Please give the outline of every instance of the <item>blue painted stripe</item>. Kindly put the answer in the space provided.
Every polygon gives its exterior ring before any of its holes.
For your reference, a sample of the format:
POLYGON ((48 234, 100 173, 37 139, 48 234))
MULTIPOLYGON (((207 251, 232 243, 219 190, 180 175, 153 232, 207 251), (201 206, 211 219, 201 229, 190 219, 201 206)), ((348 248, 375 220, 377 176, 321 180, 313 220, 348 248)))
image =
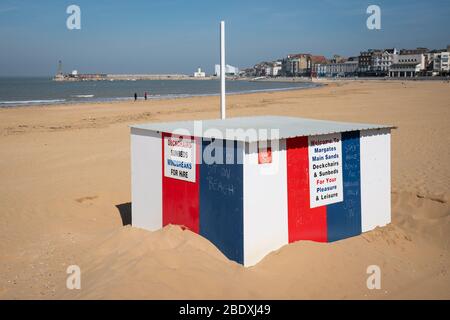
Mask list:
POLYGON ((327 219, 328 241, 334 241, 350 237, 361 234, 361 214, 360 157, 360 135, 359 131, 342 133, 343 182, 343 193, 344 201, 339 203, 332 204, 327 206, 327 219))
MULTIPOLYGON (((221 250, 228 258, 237 262, 243 264, 243 165, 241 160, 238 164, 237 142, 235 141, 228 148, 224 142, 223 156, 218 155, 223 160, 221 164, 214 163, 210 164, 205 163, 205 155, 214 148, 208 147, 211 143, 208 138, 202 141, 202 148, 203 160, 200 166, 200 234, 209 240, 221 250), (234 159, 233 164, 226 164, 225 159, 234 159)), ((214 150, 211 155, 215 156, 214 150)))

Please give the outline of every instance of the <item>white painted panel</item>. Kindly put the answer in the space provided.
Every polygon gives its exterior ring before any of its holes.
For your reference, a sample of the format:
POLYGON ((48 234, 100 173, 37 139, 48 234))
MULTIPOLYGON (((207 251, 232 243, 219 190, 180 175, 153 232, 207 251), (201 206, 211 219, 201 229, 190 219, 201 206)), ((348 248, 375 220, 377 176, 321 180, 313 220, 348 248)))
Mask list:
POLYGON ((287 190, 286 145, 285 139, 272 141, 271 149, 272 151, 272 163, 258 164, 258 160, 257 143, 247 143, 245 152, 244 165, 244 266, 250 266, 256 264, 269 253, 288 243, 288 223, 287 190))
POLYGON ((132 226, 153 231, 162 228, 162 145, 161 134, 146 130, 131 128, 131 173, 132 195, 132 226))
POLYGON ((362 233, 371 230, 379 226, 383 226, 391 222, 391 163, 390 140, 390 129, 369 130, 361 131, 360 145, 361 173, 361 209, 362 233))

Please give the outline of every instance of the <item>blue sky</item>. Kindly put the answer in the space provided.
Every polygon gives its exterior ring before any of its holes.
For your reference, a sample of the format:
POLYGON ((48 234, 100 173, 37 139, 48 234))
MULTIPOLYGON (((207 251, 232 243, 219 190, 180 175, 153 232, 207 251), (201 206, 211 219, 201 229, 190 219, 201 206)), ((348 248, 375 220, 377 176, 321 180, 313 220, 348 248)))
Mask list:
POLYGON ((80 72, 131 73, 191 73, 199 66, 210 73, 219 57, 219 20, 226 20, 227 44, 227 63, 241 67, 250 66, 260 61, 284 57, 287 53, 304 52, 329 56, 336 53, 347 56, 356 55, 363 49, 396 47, 401 48, 420 47, 443 48, 450 44, 450 0, 390 0, 376 1, 354 0, 319 0, 315 1, 291 0, 278 1, 260 0, 230 0, 226 1, 208 0, 121 0, 52 0, 0 0, 0 75, 50 75, 55 74, 59 58, 63 60, 64 72, 76 69, 80 72), (67 30, 66 25, 66 9, 71 3, 81 7, 81 30, 67 30), (381 30, 367 30, 366 25, 367 16, 366 10, 371 3, 381 6, 381 30))

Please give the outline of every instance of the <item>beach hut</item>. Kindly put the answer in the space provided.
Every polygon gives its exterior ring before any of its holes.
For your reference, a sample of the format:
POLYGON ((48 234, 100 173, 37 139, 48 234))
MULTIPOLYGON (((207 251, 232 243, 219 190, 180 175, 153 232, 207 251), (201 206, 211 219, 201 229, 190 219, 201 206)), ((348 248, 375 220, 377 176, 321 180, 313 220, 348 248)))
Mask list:
POLYGON ((278 116, 255 116, 223 119, 142 124, 131 126, 132 226, 155 231, 170 223, 180 225, 207 238, 230 259, 247 266, 254 265, 270 252, 286 244, 301 240, 328 242, 349 238, 391 222, 390 132, 393 126, 337 122, 278 116))

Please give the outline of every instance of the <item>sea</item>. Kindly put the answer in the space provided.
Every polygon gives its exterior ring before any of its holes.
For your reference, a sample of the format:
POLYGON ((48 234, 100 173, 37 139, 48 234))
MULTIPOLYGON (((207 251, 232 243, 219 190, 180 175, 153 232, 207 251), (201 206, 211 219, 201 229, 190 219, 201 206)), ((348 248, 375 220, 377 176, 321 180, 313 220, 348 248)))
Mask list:
MULTIPOLYGON (((48 77, 0 77, 0 107, 81 103, 105 102, 129 100, 134 99, 134 93, 138 93, 138 99, 143 99, 144 92, 148 92, 148 99, 169 99, 198 96, 220 95, 220 80, 141 80, 131 81, 127 80, 101 81, 57 82, 48 77)), ((260 92, 289 90, 314 87, 318 84, 303 82, 283 82, 231 80, 226 82, 226 89, 227 95, 260 92)))

